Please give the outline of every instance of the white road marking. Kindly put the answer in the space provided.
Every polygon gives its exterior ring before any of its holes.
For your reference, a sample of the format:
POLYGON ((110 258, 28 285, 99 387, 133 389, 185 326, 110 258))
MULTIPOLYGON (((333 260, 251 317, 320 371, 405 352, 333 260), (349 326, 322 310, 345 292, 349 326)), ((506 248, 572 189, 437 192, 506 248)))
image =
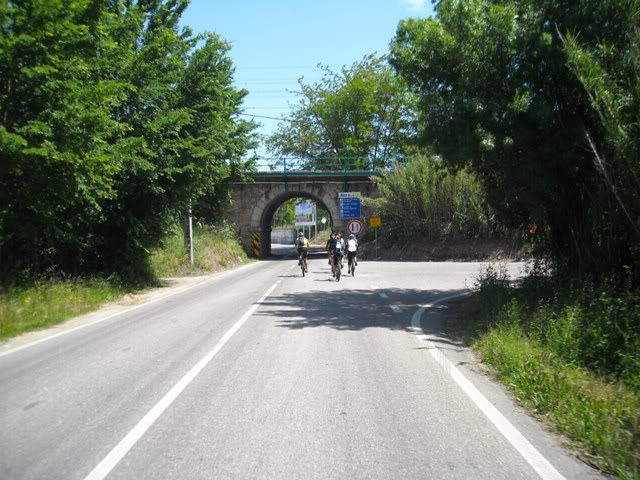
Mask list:
POLYGON ((383 299, 389 299, 389 296, 387 294, 383 293, 379 293, 379 296, 383 299))
POLYGON ((132 307, 96 320, 40 339, 2 352, 0 352, 1 357, 23 350, 59 337, 91 326, 105 321, 120 315, 131 312, 140 308, 148 306, 193 288, 204 285, 227 274, 235 272, 251 266, 259 264, 256 262, 231 270, 214 275, 210 278, 189 286, 142 304, 138 305, 132 307))
POLYGON ((390 307, 395 313, 402 313, 402 311, 399 305, 393 304, 391 304, 390 307))
POLYGON ((280 284, 281 280, 277 280, 264 294, 233 326, 219 341, 212 350, 193 366, 189 372, 175 385, 164 396, 133 428, 85 478, 85 480, 101 480, 105 478, 163 413, 194 379, 242 326, 273 291, 280 284))
POLYGON ((427 309, 457 297, 467 295, 471 292, 467 292, 446 297, 421 307, 412 315, 412 328, 418 338, 427 344, 429 352, 445 371, 461 388, 464 392, 514 447, 543 480, 565 480, 564 476, 557 471, 553 466, 491 403, 456 367, 435 344, 431 342, 426 334, 422 331, 420 321, 422 315, 427 309))

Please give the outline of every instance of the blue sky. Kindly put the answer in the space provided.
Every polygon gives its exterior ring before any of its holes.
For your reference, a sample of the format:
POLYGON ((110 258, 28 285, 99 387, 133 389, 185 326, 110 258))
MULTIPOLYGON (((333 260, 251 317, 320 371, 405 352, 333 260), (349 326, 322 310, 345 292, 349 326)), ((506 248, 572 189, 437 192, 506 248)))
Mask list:
MULTIPOLYGON (((303 76, 306 82, 313 82, 322 76, 316 65, 321 62, 335 70, 359 60, 369 53, 388 53, 388 46, 395 33, 399 20, 409 17, 424 17, 432 14, 431 0, 319 0, 315 1, 269 0, 192 0, 183 17, 183 25, 188 25, 194 32, 215 31, 232 44, 230 55, 236 67, 236 85, 250 91, 244 102, 245 114, 279 117, 288 113, 290 103, 295 101, 295 97, 287 91, 297 90, 297 79, 303 76)), ((256 118, 262 125, 258 132, 268 134, 274 130, 278 121, 256 118)))

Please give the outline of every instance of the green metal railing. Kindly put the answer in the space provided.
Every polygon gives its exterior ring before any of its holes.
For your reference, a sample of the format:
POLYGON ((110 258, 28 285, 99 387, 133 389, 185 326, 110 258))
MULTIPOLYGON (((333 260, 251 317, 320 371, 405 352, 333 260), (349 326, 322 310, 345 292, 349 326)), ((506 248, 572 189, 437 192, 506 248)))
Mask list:
POLYGON ((254 176, 272 176, 276 175, 291 176, 374 176, 380 175, 392 167, 379 160, 374 160, 364 157, 334 157, 312 158, 288 158, 275 158, 257 159, 247 173, 254 176))

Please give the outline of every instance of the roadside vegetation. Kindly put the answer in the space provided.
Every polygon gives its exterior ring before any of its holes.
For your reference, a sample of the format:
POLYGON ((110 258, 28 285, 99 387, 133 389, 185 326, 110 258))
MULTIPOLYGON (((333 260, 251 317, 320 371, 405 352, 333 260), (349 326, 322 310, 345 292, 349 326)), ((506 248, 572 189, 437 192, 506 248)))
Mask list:
POLYGON ((191 264, 186 254, 187 246, 182 229, 176 225, 170 231, 163 245, 154 251, 149 258, 149 273, 144 282, 125 283, 116 276, 108 278, 84 278, 66 279, 57 277, 31 282, 24 282, 0 288, 0 339, 12 337, 23 333, 56 325, 68 319, 91 311, 106 303, 115 301, 127 293, 136 292, 147 287, 164 285, 162 278, 204 274, 223 270, 249 261, 232 228, 227 225, 217 226, 195 226, 194 231, 194 265, 191 264))
POLYGON ((440 159, 420 156, 412 159, 404 164, 398 164, 395 169, 376 179, 381 197, 367 199, 367 204, 374 207, 384 217, 383 232, 392 241, 423 239, 438 241, 465 239, 485 239, 497 236, 497 226, 480 183, 467 167, 452 173, 440 159))
POLYGON ((86 313, 107 302, 114 301, 128 291, 111 281, 102 279, 71 279, 67 280, 44 280, 27 285, 5 288, 0 291, 0 340, 30 331, 41 329, 58 324, 69 318, 86 313))
POLYGON ((555 430, 567 436, 583 458, 602 469, 625 479, 640 478, 640 323, 640 295, 615 282, 598 285, 583 281, 573 282, 553 276, 536 266, 521 282, 515 283, 501 269, 487 268, 477 279, 477 292, 465 306, 463 315, 467 334, 484 359, 493 369, 498 377, 510 387, 518 401, 538 415, 555 430))
POLYGON ((226 269, 248 261, 247 256, 237 237, 234 228, 228 225, 214 226, 194 226, 194 262, 192 266, 186 253, 188 248, 183 230, 179 226, 175 226, 170 232, 163 246, 155 251, 150 257, 150 263, 154 273, 158 277, 175 277, 214 272, 226 269))

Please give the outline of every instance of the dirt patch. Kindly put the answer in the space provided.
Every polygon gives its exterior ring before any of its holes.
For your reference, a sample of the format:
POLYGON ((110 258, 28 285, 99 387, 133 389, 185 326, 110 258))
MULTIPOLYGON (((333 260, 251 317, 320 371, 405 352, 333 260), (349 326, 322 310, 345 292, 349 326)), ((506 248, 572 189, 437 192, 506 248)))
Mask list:
POLYGON ((379 238, 377 250, 375 241, 369 242, 360 247, 359 256, 370 260, 391 261, 523 261, 529 257, 529 249, 525 246, 511 242, 499 240, 461 240, 437 242, 425 240, 418 240, 406 242, 399 242, 392 245, 385 245, 384 241, 379 238))

